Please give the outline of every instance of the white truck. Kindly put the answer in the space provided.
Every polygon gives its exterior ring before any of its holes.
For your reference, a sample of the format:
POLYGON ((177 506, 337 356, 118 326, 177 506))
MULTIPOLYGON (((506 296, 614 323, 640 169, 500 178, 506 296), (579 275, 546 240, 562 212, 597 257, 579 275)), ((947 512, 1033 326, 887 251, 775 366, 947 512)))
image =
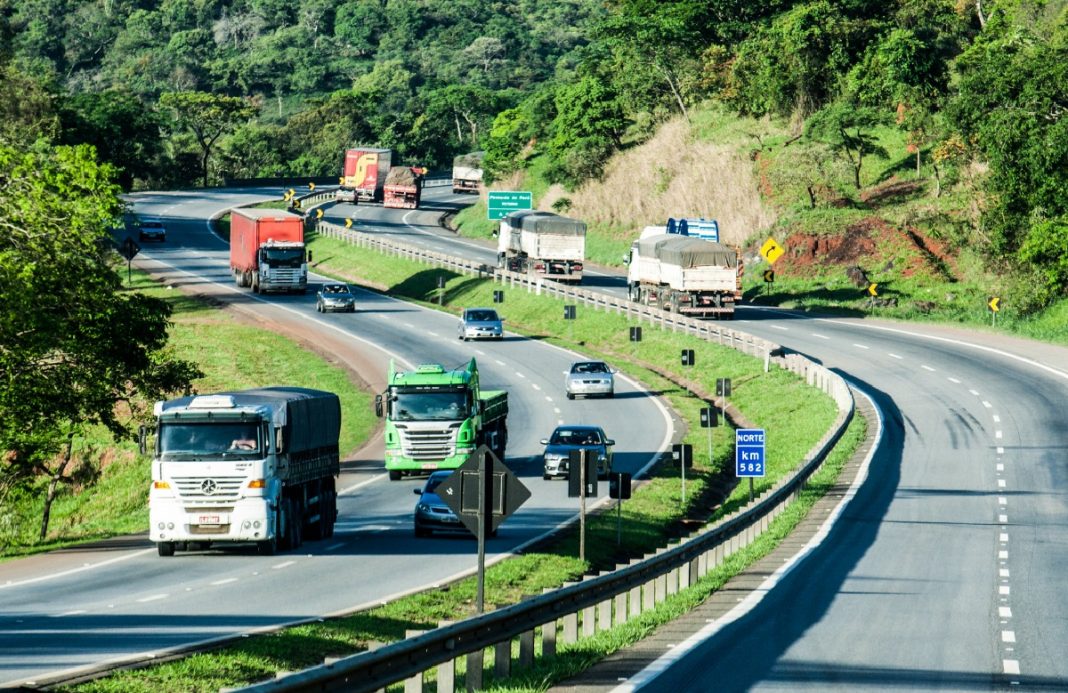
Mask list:
MULTIPOLYGON (((160 556, 172 556, 176 549, 205 549, 218 542, 254 542, 262 555, 300 546, 305 535, 315 540, 332 536, 336 517, 336 477, 339 473, 340 402, 334 393, 296 387, 271 387, 216 394, 189 396, 156 403, 154 413, 156 417, 155 444, 149 500, 150 539, 155 542, 160 556)), ((141 429, 141 451, 146 450, 147 429, 141 429)))
POLYGON ((722 244, 675 234, 643 233, 643 237, 634 242, 625 260, 628 266, 628 289, 631 300, 670 311, 701 317, 733 318, 736 303, 741 299, 741 279, 743 268, 737 250, 722 244))
POLYGON ((530 210, 520 210, 509 213, 502 219, 498 236, 498 267, 517 272, 537 274, 559 281, 579 283, 582 278, 585 251, 586 223, 549 212, 530 210))
POLYGON ((483 176, 482 162, 484 158, 484 152, 478 151, 454 157, 452 173, 452 189, 454 194, 465 193, 478 193, 482 184, 483 176))

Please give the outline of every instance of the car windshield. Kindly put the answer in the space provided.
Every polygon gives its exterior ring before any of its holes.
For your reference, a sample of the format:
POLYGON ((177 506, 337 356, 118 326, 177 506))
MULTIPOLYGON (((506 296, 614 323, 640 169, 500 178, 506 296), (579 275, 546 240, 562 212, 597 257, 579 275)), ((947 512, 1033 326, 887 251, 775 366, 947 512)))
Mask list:
POLYGON ((331 294, 345 294, 349 293, 348 287, 341 285, 328 285, 323 288, 324 293, 331 294))
POLYGON ((146 221, 141 224, 142 228, 162 228, 163 224, 157 221, 146 221))
POLYGON ((425 489, 424 487, 423 493, 435 493, 437 488, 450 475, 433 475, 428 479, 425 489))
POLYGON ((491 310, 471 310, 467 312, 467 320, 470 321, 484 322, 489 321, 495 321, 499 319, 495 311, 491 310))
POLYGON ((553 434, 550 440, 550 444, 557 445, 595 445, 600 443, 600 437, 597 431, 592 430, 572 429, 557 429, 553 434))
POLYGON ((255 422, 234 421, 230 422, 195 423, 162 423, 159 430, 159 448, 162 459, 187 459, 208 456, 244 456, 251 455, 258 456, 261 449, 260 426, 255 422))
POLYGON ((608 373, 609 370, 606 364, 602 362, 585 362, 573 364, 571 373, 608 373))

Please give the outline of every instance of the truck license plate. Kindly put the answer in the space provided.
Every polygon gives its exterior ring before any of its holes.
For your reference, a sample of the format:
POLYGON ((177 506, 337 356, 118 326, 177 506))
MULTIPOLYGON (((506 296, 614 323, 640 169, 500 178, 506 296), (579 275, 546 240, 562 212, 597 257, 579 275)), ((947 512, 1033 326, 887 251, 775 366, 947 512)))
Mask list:
POLYGON ((221 522, 221 515, 200 515, 198 518, 198 524, 203 525, 219 525, 221 522))
POLYGON ((423 463, 421 466, 422 469, 427 470, 433 470, 437 469, 437 465, 433 463, 423 463))

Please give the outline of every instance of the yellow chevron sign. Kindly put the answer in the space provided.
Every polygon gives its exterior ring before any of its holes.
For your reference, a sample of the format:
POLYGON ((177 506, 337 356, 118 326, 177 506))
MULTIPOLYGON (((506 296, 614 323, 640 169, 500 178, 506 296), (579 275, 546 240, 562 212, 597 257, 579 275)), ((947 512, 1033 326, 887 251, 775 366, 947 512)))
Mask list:
POLYGON ((322 209, 316 209, 316 216, 317 220, 322 218, 324 213, 322 209))
POLYGON ((346 228, 351 228, 353 224, 353 220, 350 218, 346 218, 345 220, 345 224, 344 224, 346 228))
POLYGON ((871 283, 867 290, 869 294, 873 297, 878 296, 877 288, 878 284, 876 283, 871 283))
POLYGON ((996 313, 999 312, 999 307, 1000 297, 995 296, 990 299, 988 303, 988 306, 992 312, 996 313))
POLYGON ((309 181, 308 186, 309 191, 314 191, 315 187, 315 183, 314 182, 310 182, 309 181))

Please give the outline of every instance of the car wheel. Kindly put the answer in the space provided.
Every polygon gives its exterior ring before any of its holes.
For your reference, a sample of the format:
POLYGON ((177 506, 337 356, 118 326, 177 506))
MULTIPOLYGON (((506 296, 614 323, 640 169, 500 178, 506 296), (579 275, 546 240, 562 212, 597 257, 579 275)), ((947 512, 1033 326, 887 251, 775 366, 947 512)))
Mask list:
POLYGON ((576 399, 574 393, 568 392, 567 395, 567 399, 572 400, 576 399))
POLYGON ((614 398, 614 391, 611 391, 606 394, 607 398, 614 398))
POLYGON ((547 480, 546 481, 551 480, 551 475, 547 474, 543 474, 543 480, 547 480))
POLYGON ((321 313, 323 312, 323 308, 321 304, 317 303, 316 307, 316 311, 319 313, 321 313))
POLYGON ((355 306, 350 306, 348 312, 351 313, 355 313, 356 311, 356 310, 355 306))

